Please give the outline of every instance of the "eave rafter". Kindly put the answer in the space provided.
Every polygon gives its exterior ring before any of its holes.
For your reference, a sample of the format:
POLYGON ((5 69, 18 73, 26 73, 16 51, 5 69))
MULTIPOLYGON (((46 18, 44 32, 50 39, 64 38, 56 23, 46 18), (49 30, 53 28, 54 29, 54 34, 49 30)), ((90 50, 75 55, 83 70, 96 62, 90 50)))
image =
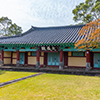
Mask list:
POLYGON ((66 47, 74 47, 74 43, 43 43, 39 44, 0 44, 0 49, 4 49, 4 47, 6 47, 10 48, 11 51, 11 48, 15 47, 16 49, 17 50, 22 48, 20 47, 25 47, 26 49, 30 49, 30 47, 37 47, 34 49, 38 50, 38 47, 45 46, 56 46, 61 48, 59 49, 64 49, 66 47))

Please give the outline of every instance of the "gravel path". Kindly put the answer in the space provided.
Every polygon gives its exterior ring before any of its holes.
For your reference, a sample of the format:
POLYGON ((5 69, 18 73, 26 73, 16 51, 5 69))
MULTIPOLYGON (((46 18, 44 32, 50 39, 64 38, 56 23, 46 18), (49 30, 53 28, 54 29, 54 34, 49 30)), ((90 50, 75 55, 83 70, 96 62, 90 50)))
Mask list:
POLYGON ((40 73, 28 76, 20 78, 13 80, 2 83, 0 83, 0 87, 2 87, 6 85, 14 83, 25 79, 37 76, 43 74, 41 71, 40 73))

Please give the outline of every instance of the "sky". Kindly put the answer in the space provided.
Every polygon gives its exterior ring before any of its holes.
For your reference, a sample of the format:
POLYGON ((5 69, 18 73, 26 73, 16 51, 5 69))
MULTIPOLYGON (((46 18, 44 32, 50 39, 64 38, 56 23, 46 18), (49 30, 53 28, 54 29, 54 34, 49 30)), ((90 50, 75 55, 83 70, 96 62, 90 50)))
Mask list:
POLYGON ((28 30, 31 26, 40 27, 60 26, 64 26, 73 24, 77 24, 73 21, 73 16, 72 11, 76 6, 77 5, 80 3, 86 1, 84 0, 0 0, 0 17, 5 16, 3 17, 7 17, 12 20, 12 22, 17 24, 17 25, 22 27, 23 31, 24 32, 28 30))

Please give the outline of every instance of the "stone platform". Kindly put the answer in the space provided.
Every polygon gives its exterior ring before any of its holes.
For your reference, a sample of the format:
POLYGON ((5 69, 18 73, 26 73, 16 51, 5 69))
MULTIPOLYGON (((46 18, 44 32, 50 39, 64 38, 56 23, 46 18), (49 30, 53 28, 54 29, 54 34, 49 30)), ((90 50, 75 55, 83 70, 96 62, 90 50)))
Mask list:
POLYGON ((0 66, 0 70, 4 70, 17 71, 23 71, 36 72, 40 72, 51 73, 64 74, 68 74, 79 75, 83 75, 96 76, 100 76, 100 70, 95 69, 90 71, 85 71, 85 69, 81 68, 68 68, 64 69, 52 68, 47 67, 43 68, 27 67, 23 67, 9 66, 0 66))

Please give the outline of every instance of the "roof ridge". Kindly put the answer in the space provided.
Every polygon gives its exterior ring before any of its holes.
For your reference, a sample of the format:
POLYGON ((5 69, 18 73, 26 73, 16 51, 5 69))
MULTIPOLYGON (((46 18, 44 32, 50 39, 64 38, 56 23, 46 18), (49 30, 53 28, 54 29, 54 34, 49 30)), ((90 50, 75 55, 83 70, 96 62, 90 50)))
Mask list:
POLYGON ((81 27, 85 25, 86 24, 81 24, 83 25, 74 25, 62 26, 52 26, 44 27, 40 27, 32 26, 32 28, 37 29, 55 29, 64 28, 68 28, 81 27))
POLYGON ((12 36, 6 36, 0 37, 0 39, 6 39, 11 38, 20 37, 29 33, 35 30, 40 29, 55 29, 68 28, 72 28, 83 27, 85 24, 81 25, 74 25, 64 26, 60 26, 48 27, 39 27, 31 26, 31 28, 25 32, 18 35, 12 36))

